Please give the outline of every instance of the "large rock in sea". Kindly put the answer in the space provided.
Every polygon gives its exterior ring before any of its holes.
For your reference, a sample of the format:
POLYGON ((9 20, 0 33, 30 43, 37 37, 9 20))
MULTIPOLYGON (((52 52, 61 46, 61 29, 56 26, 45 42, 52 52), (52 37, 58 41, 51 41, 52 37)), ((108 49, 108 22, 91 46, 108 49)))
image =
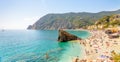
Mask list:
POLYGON ((63 30, 59 30, 59 34, 58 41, 63 42, 65 42, 73 40, 81 40, 81 38, 78 38, 78 37, 67 32, 63 30))

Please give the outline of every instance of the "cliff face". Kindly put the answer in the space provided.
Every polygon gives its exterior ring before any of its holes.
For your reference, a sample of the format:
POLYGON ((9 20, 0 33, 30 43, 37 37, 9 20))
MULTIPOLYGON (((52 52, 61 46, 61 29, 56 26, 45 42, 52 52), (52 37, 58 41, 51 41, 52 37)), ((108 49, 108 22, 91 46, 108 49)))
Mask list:
POLYGON ((63 42, 65 42, 73 40, 81 40, 81 38, 78 38, 78 37, 67 32, 63 30, 59 30, 59 34, 58 41, 63 42))
POLYGON ((71 13, 57 14, 48 14, 39 19, 37 22, 27 28, 28 29, 43 30, 55 29, 59 29, 63 28, 68 29, 81 28, 81 27, 94 24, 95 21, 96 23, 96 21, 104 16, 115 14, 119 14, 120 12, 120 10, 116 10, 118 11, 105 11, 97 13, 90 13, 86 12, 76 13, 71 13))

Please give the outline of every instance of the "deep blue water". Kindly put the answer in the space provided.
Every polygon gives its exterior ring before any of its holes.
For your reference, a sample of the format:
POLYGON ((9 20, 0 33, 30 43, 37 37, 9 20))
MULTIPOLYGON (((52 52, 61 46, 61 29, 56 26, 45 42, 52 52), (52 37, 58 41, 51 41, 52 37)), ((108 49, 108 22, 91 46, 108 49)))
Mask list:
MULTIPOLYGON (((72 51, 72 48, 74 44, 76 47, 76 51, 78 48, 79 47, 75 45, 78 45, 72 42, 68 42, 62 43, 57 41, 58 35, 58 31, 56 30, 7 30, 3 32, 1 30, 0 33, 0 58, 1 62, 58 62, 62 60, 62 62, 66 62, 67 58, 65 59, 64 57, 69 55, 69 54, 73 54, 72 56, 80 54, 82 54, 82 52, 79 52, 81 51, 75 53, 74 55, 72 51), (48 55, 48 58, 45 57, 45 55, 48 55), (66 52, 68 52, 69 50, 69 53, 66 54, 66 52)), ((85 38, 89 36, 89 33, 85 31, 73 31, 69 30, 71 31, 67 31, 78 36, 82 38, 85 38)))

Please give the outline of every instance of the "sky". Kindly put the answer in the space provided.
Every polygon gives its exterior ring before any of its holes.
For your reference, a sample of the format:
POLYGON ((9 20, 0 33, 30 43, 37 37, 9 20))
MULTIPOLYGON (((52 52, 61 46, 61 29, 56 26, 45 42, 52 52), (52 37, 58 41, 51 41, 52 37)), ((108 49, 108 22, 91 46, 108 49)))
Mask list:
POLYGON ((102 11, 112 11, 120 9, 120 0, 0 0, 0 29, 25 29, 29 26, 27 25, 31 25, 33 24, 39 19, 45 15, 49 13, 59 13, 76 12, 90 12, 94 13, 102 11))

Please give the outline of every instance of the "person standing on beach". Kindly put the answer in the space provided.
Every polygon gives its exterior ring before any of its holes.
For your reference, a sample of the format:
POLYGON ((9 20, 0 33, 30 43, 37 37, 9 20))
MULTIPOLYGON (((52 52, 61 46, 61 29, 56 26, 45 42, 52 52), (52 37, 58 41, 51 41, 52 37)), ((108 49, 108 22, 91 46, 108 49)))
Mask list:
POLYGON ((109 42, 106 42, 106 47, 107 45, 106 49, 107 48, 111 45, 110 44, 109 42))

